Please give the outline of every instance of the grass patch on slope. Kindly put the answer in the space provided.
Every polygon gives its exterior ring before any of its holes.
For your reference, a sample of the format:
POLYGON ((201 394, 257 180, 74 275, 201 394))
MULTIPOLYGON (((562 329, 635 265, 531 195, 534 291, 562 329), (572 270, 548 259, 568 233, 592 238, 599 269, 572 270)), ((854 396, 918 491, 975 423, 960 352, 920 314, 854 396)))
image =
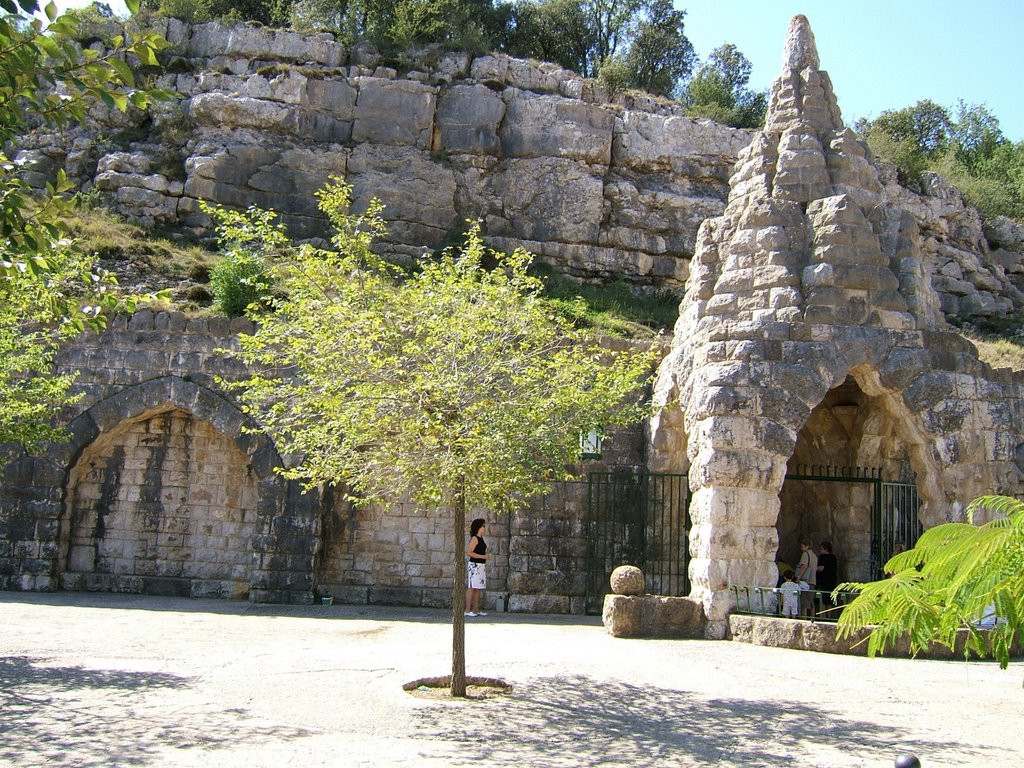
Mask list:
POLYGON ((1009 368, 1015 371, 1024 371, 1024 340, 1017 338, 998 338, 990 336, 965 335, 978 349, 979 358, 983 361, 994 368, 1009 368))
POLYGON ((638 338, 654 337, 660 331, 670 332, 677 318, 681 294, 665 290, 649 293, 637 292, 621 279, 600 285, 578 282, 556 271, 548 265, 535 263, 533 270, 545 282, 545 294, 556 311, 578 324, 606 332, 611 335, 638 338))
POLYGON ((81 248, 88 253, 95 253, 102 261, 121 262, 138 269, 140 273, 150 273, 172 280, 191 279, 197 282, 207 282, 209 269, 219 260, 219 255, 193 243, 160 237, 101 208, 82 204, 65 222, 69 235, 79 241, 81 248))
MULTIPOLYGON (((117 275, 120 283, 129 289, 142 281, 148 290, 153 282, 164 288, 185 280, 202 285, 189 290, 178 290, 173 303, 177 308, 189 311, 210 303, 190 301, 192 292, 207 288, 210 270, 223 257, 219 253, 192 242, 161 237, 106 210, 86 199, 66 222, 69 235, 77 240, 84 251, 96 254, 105 267, 117 275)), ((534 273, 544 281, 546 297, 556 311, 578 324, 615 336, 630 338, 652 338, 662 331, 670 331, 676 320, 681 295, 674 292, 638 293, 621 279, 602 285, 581 283, 558 272, 548 264, 535 262, 534 273)))

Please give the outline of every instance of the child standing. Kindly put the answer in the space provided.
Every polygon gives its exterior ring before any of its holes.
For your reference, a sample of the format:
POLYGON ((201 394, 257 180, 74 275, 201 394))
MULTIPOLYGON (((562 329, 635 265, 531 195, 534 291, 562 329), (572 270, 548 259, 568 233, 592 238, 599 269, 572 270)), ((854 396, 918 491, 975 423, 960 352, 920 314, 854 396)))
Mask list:
POLYGON ((796 579, 796 575, 793 570, 787 570, 783 575, 784 581, 777 591, 782 594, 783 608, 783 616, 789 618, 796 618, 799 613, 801 588, 796 579))

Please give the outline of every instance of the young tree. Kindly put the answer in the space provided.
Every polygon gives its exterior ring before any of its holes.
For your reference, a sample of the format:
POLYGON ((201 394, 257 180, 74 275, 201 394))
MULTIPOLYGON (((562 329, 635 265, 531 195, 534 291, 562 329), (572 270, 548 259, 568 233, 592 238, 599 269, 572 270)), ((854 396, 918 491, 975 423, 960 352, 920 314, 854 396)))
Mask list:
POLYGON ((386 231, 377 200, 360 217, 349 213, 350 187, 337 180, 319 193, 320 205, 335 227, 334 253, 303 246, 280 271, 283 294, 270 314, 260 314, 257 332, 239 337, 238 357, 257 373, 239 386, 244 407, 267 427, 283 453, 301 456, 300 463, 282 473, 310 484, 344 483, 351 498, 363 503, 392 501, 407 495, 420 504, 448 507, 453 513, 454 551, 452 694, 465 696, 464 616, 466 580, 466 509, 481 507, 497 512, 509 510, 568 474, 566 468, 578 460, 580 429, 624 423, 640 419, 639 390, 651 368, 650 352, 610 352, 549 309, 541 297, 542 283, 527 274, 530 256, 522 250, 506 256, 484 248, 477 225, 472 227, 461 251, 421 259, 411 277, 374 255, 371 242, 386 231))
POLYGON ((913 549, 893 557, 884 567, 890 578, 867 584, 841 584, 836 591, 856 590, 860 594, 845 608, 839 619, 840 637, 865 627, 874 627, 868 641, 868 655, 875 655, 905 636, 909 636, 912 652, 926 651, 934 642, 955 649, 959 634, 966 633, 965 653, 984 654, 987 642, 1003 669, 1007 666, 1012 639, 1024 626, 1024 502, 1005 496, 984 496, 973 501, 967 509, 970 522, 941 524, 924 532, 913 549), (981 509, 999 516, 977 527, 972 520, 981 509), (992 630, 983 634, 978 627, 986 616, 994 615, 999 619, 992 630))
POLYGON ((73 41, 77 22, 69 15, 58 17, 53 3, 44 10, 50 26, 32 15, 39 10, 36 0, 0 0, 5 15, 0 17, 0 157, 0 401, 0 444, 17 443, 28 448, 57 435, 49 421, 55 409, 69 400, 70 376, 49 376, 57 343, 88 324, 102 325, 102 310, 115 305, 116 299, 108 289, 114 282, 105 272, 93 268, 93 260, 77 252, 64 236, 63 225, 69 187, 61 172, 42 196, 37 196, 21 178, 19 164, 5 155, 10 143, 28 127, 40 124, 58 127, 83 120, 87 109, 98 101, 113 109, 145 108, 152 99, 166 96, 160 91, 137 89, 125 57, 131 53, 144 64, 157 65, 156 52, 167 43, 154 35, 144 33, 112 40, 106 53, 81 48, 73 41))

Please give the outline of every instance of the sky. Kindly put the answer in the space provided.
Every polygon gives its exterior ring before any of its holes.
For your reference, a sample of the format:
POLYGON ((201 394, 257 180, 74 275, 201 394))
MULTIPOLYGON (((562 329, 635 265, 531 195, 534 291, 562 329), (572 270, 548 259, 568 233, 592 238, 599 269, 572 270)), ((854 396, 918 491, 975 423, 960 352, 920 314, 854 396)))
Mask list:
POLYGON ((1024 1, 1011 0, 860 0, 855 2, 832 0, 674 0, 676 7, 687 11, 685 31, 701 59, 724 42, 733 43, 752 63, 751 87, 756 90, 767 88, 780 71, 782 48, 790 19, 798 13, 807 16, 816 39, 822 69, 829 73, 845 122, 850 126, 860 117, 874 118, 887 109, 900 109, 927 98, 954 111, 959 98, 970 104, 984 104, 999 120, 1004 136, 1014 141, 1024 140, 1024 1))
MULTIPOLYGON (((884 110, 904 108, 926 98, 954 110, 959 98, 970 104, 983 104, 999 119, 1004 135, 1014 141, 1024 140, 1024 59, 1021 48, 1024 37, 1024 2, 1017 0, 907 0, 802 0, 674 0, 676 7, 687 10, 685 32, 702 59, 721 43, 733 43, 752 62, 751 88, 766 89, 780 72, 781 51, 790 19, 799 12, 807 16, 816 37, 822 68, 829 73, 846 123, 852 125, 859 117, 875 118, 884 110)), ((68 7, 86 5, 91 0, 62 0, 68 7)), ((117 12, 125 6, 118 0, 109 3, 117 12)))

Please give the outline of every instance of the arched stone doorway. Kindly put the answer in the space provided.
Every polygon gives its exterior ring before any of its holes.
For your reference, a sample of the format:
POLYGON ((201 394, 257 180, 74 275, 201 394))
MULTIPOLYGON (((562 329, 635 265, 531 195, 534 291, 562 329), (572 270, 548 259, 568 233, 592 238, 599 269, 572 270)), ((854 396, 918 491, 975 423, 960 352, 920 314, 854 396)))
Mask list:
POLYGON ((66 495, 68 519, 64 575, 89 581, 93 587, 135 592, 240 598, 248 597, 253 561, 252 539, 257 530, 257 480, 245 454, 210 423, 181 408, 165 405, 126 420, 87 446, 69 473, 66 495))
POLYGON ((248 597, 255 602, 311 603, 316 588, 314 562, 320 549, 320 494, 274 473, 283 463, 271 440, 236 405, 217 392, 185 378, 165 375, 124 389, 90 407, 68 425, 70 439, 57 447, 50 457, 64 469, 63 493, 54 558, 55 579, 64 588, 220 597, 248 597), (105 544, 110 528, 116 529, 118 544, 105 544))
POLYGON ((866 581, 877 577, 879 565, 890 557, 897 538, 910 545, 920 530, 917 489, 919 467, 925 480, 930 473, 921 463, 922 441, 916 438, 911 418, 896 400, 872 385, 870 372, 862 369, 828 391, 799 432, 780 494, 778 560, 793 565, 799 558, 799 540, 806 536, 816 544, 829 539, 840 562, 840 580, 866 581), (897 493, 904 486, 909 493, 897 493))

